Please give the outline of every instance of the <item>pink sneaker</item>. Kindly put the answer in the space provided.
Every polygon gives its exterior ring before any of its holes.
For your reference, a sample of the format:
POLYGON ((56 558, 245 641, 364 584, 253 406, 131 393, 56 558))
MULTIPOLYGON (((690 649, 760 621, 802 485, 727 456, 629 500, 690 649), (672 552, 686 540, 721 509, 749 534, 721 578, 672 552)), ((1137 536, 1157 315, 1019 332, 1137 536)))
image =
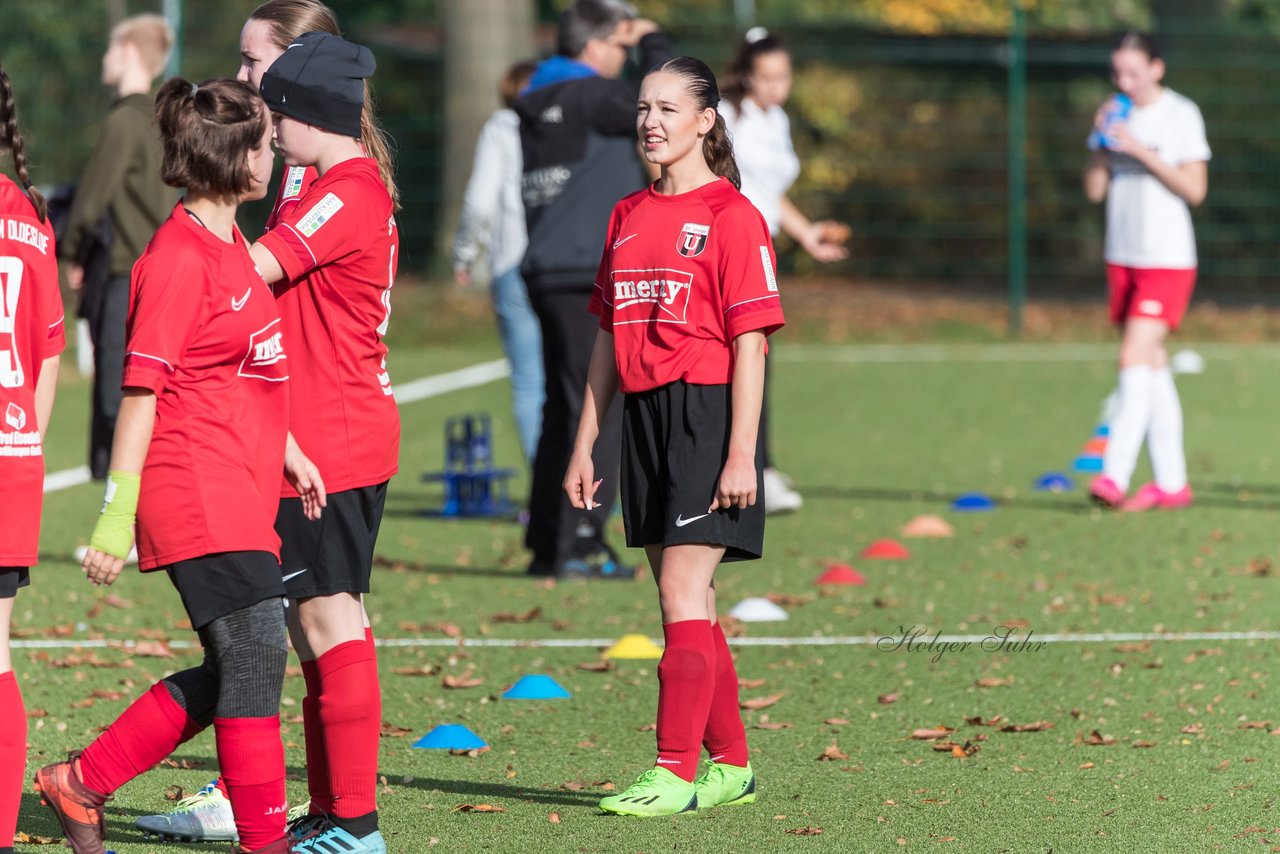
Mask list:
POLYGON ((1161 489, 1154 483, 1148 483, 1141 487, 1133 497, 1124 501, 1120 508, 1124 512, 1141 512, 1153 509, 1181 509, 1191 506, 1193 499, 1193 495, 1188 485, 1175 492, 1168 492, 1161 489))
POLYGON ((1125 500, 1125 492, 1110 477, 1103 475, 1093 479, 1089 490, 1091 498, 1096 502, 1104 507, 1111 508, 1119 507, 1125 500))

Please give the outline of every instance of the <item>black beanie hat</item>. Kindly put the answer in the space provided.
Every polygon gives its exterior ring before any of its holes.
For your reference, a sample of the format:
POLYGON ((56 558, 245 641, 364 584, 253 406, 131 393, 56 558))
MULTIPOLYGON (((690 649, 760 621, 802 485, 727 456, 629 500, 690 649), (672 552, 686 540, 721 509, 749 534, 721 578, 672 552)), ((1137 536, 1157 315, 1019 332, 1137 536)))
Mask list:
POLYGON ((270 110, 319 128, 346 136, 360 137, 360 120, 364 102, 364 81, 373 74, 377 64, 369 49, 326 32, 307 32, 296 38, 261 77, 260 92, 270 110))

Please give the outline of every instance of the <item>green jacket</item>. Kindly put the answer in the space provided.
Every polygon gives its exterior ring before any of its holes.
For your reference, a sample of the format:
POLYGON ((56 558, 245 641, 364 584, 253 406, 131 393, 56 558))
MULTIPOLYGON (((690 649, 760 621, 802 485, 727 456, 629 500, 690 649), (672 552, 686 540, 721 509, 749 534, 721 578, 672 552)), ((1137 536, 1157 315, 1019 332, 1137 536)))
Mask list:
POLYGON ((58 244, 58 255, 65 259, 75 260, 82 241, 106 213, 110 214, 114 230, 110 270, 112 276, 127 275, 156 230, 169 214, 178 196, 177 190, 166 186, 161 179, 162 146, 154 112, 154 98, 148 94, 134 94, 116 100, 102 125, 97 144, 80 180, 69 217, 66 237, 58 244))

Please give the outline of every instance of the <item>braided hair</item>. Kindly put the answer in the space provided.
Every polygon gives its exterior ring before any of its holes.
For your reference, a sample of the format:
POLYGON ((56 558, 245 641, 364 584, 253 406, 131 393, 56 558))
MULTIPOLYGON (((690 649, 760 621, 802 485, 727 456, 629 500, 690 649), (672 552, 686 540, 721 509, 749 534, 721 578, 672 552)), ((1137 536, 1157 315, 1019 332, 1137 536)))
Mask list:
POLYGON ((10 78, 0 62, 0 147, 7 148, 11 154, 15 171, 23 188, 34 206, 41 222, 47 222, 47 204, 42 194, 34 187, 29 175, 25 151, 25 143, 19 131, 16 105, 10 78))

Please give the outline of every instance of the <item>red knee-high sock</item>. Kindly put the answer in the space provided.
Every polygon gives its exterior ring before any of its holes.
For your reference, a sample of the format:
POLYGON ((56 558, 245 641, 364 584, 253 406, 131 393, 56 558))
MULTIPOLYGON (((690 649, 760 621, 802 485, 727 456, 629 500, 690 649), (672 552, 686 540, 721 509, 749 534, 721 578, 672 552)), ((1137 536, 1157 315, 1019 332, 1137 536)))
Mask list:
POLYGON ((713 669, 715 657, 709 620, 689 620, 664 625, 665 649, 657 669, 660 684, 657 719, 657 763, 689 782, 695 778, 701 751, 701 739, 706 726, 713 693, 713 669))
POLYGON ((156 683, 124 711, 109 728, 84 750, 80 760, 81 779, 87 788, 105 795, 113 794, 120 786, 153 767, 203 729, 173 698, 163 683, 156 683))
POLYGON ((214 727, 218 759, 242 847, 251 851, 282 839, 285 834, 286 812, 284 748, 281 740, 279 715, 258 718, 214 718, 214 727))
POLYGON ((0 673, 0 717, 5 723, 0 729, 0 848, 12 848, 15 834, 25 774, 26 759, 27 719, 24 705, 15 674, 11 671, 0 673))
POLYGON ((307 780, 311 803, 309 811, 313 814, 330 814, 333 809, 333 799, 329 778, 329 768, 319 710, 320 698, 322 690, 319 670, 315 660, 301 662, 306 688, 306 695, 302 702, 304 733, 307 763, 307 780))
POLYGON ((711 624, 711 634, 715 652, 714 681, 714 690, 702 742, 713 761, 745 768, 749 760, 745 730, 740 711, 738 679, 731 652, 721 625, 717 621, 711 624))
POLYGON ((341 818, 354 818, 366 815, 376 810, 376 783, 381 717, 381 704, 377 668, 372 645, 365 640, 341 643, 320 656, 317 661, 322 689, 318 710, 329 767, 329 781, 333 804, 332 815, 341 818))

